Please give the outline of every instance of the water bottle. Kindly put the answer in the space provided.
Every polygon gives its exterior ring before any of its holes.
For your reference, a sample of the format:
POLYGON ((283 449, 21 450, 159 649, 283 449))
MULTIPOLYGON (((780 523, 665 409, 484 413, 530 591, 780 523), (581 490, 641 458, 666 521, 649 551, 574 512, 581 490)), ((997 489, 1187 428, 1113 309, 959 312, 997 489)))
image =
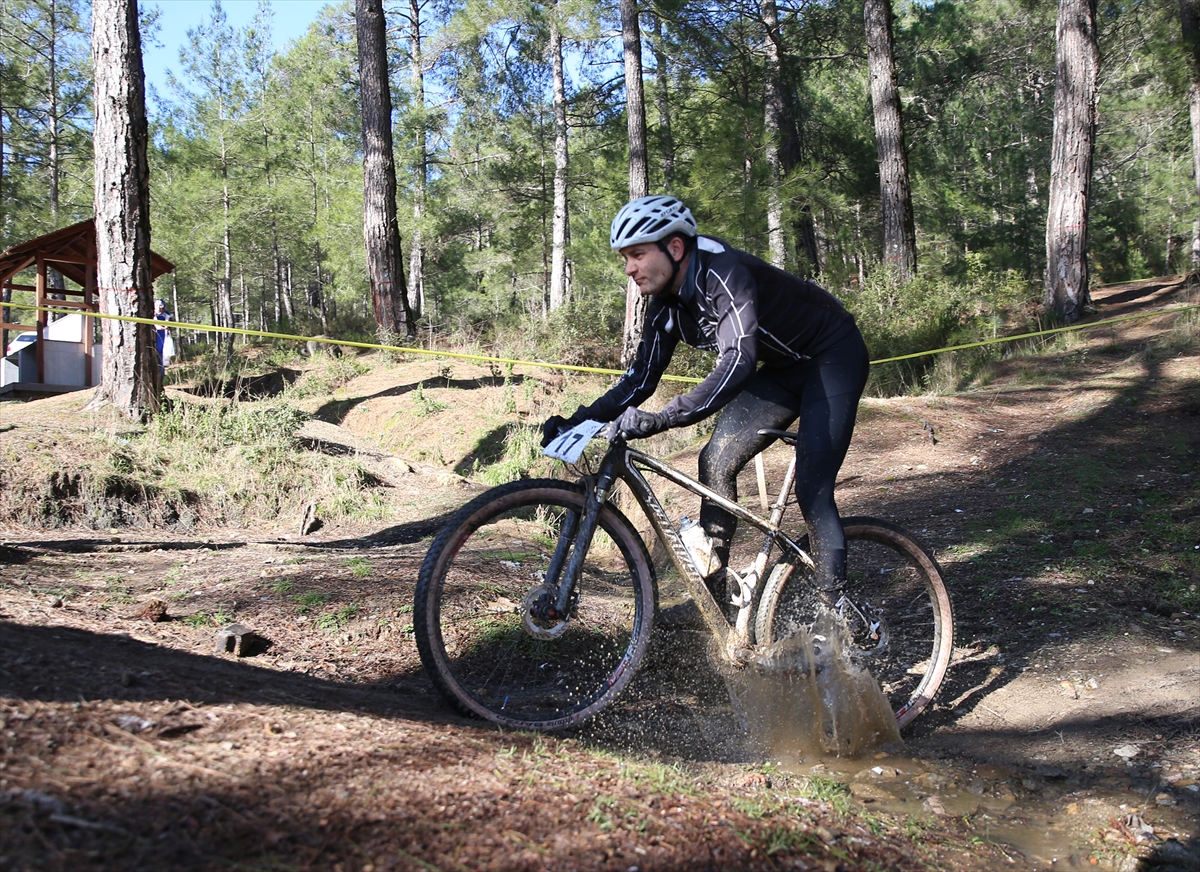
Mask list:
POLYGON ((701 577, 706 577, 719 568, 713 556, 713 544, 699 523, 684 515, 681 519, 679 534, 689 554, 701 577))

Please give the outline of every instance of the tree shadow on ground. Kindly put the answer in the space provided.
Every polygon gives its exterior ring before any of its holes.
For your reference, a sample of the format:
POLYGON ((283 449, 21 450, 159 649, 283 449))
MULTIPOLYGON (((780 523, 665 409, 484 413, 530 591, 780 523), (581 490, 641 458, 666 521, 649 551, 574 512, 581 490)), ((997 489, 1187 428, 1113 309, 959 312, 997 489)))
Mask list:
POLYGON ((280 368, 264 374, 231 378, 206 377, 196 384, 180 388, 186 393, 205 398, 223 397, 227 399, 252 400, 272 398, 282 394, 285 389, 296 382, 302 375, 301 371, 287 368, 280 368))
POLYGON ((454 472, 465 477, 471 475, 478 469, 492 465, 499 461, 504 455, 506 441, 517 425, 511 421, 495 428, 480 438, 473 449, 464 456, 454 467, 454 472))
POLYGON ((411 691, 425 682, 411 683, 418 671, 412 670, 387 675, 372 683, 355 684, 256 666, 251 660, 201 655, 136 640, 122 634, 103 634, 74 628, 33 626, 0 621, 0 649, 4 666, 0 676, 0 694, 9 698, 58 702, 101 700, 138 701, 184 699, 210 704, 240 702, 267 705, 296 705, 328 711, 354 711, 381 716, 468 722, 457 718, 431 694, 415 694, 411 691))
POLYGON ((515 386, 522 384, 527 376, 516 374, 510 376, 485 376, 469 379, 446 379, 436 376, 422 379, 406 384, 396 385, 371 394, 332 400, 323 404, 312 416, 326 422, 341 425, 354 408, 366 402, 381 398, 402 396, 418 389, 450 389, 464 391, 471 391, 487 387, 503 387, 506 383, 515 386))

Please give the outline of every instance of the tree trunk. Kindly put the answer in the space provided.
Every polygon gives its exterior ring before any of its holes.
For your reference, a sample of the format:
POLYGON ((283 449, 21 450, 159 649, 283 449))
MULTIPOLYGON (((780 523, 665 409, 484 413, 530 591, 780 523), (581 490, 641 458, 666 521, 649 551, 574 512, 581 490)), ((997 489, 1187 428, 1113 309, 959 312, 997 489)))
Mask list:
POLYGON ((403 333, 410 337, 415 335, 415 327, 411 315, 401 254, 401 240, 397 220, 397 190, 391 121, 392 105, 387 65, 387 45, 382 0, 356 0, 355 13, 361 86, 362 121, 364 145, 364 238, 374 314, 378 330, 385 335, 403 333))
MULTIPOLYGON (((95 159, 94 204, 97 235, 97 279, 101 311, 109 314, 150 318, 153 312, 150 249, 148 138, 137 4, 135 0, 94 0, 92 44, 95 64, 94 89, 95 118, 93 136, 95 159)), ((163 382, 151 324, 103 319, 102 379, 91 406, 112 405, 131 418, 141 420, 157 412, 163 382)))
POLYGON ((895 67, 892 27, 892 12, 890 0, 864 0, 864 16, 873 109, 880 173, 881 203, 884 243, 884 263, 891 267, 902 282, 911 279, 916 270, 916 245, 913 213, 900 101, 895 67))
POLYGON ((1096 95, 1099 54, 1096 31, 1096 0, 1059 0, 1056 30, 1056 75, 1049 203, 1046 230, 1047 263, 1045 305, 1068 323, 1077 320, 1090 300, 1087 263, 1087 222, 1096 122, 1096 95))
POLYGON ((760 7, 765 33, 765 83, 764 116, 765 159, 768 171, 767 194, 767 219, 769 259, 772 264, 781 269, 786 269, 786 245, 784 235, 783 196, 782 192, 783 174, 780 151, 782 137, 783 101, 777 9, 774 0, 761 0, 760 7))
MULTIPOLYGON (((219 286, 219 295, 218 302, 223 323, 227 327, 235 327, 233 314, 232 293, 232 251, 231 228, 231 202, 228 185, 227 170, 223 152, 222 166, 223 186, 223 206, 224 222, 222 239, 223 259, 223 271, 219 286)), ((218 348, 223 350, 227 358, 232 356, 234 344, 234 333, 223 333, 218 336, 218 348)))
POLYGON ((673 189, 675 166, 675 152, 671 126, 670 80, 661 18, 654 14, 653 47, 656 67, 655 76, 655 96, 659 127, 661 135, 663 190, 670 193, 673 189))
MULTIPOLYGON (((57 36, 58 32, 57 0, 50 0, 48 9, 47 58, 47 97, 46 132, 48 141, 49 203, 51 226, 57 229, 61 202, 60 191, 62 171, 59 143, 61 130, 59 113, 57 36)), ((49 268, 47 272, 47 287, 58 291, 65 289, 64 277, 57 269, 49 268)), ((49 293, 50 299, 65 300, 65 295, 61 293, 49 293)), ((51 320, 59 316, 50 315, 51 320)))
MULTIPOLYGON (((648 195, 647 135, 644 102, 641 49, 641 37, 636 0, 619 0, 622 24, 627 124, 629 143, 629 197, 634 199, 648 195)), ((627 365, 633 361, 642 337, 646 306, 646 301, 638 291, 635 283, 628 280, 626 290, 626 308, 622 348, 622 362, 627 365)))
POLYGON ((554 153, 552 252, 549 309, 552 313, 566 303, 569 295, 569 267, 567 257, 567 248, 569 244, 569 220, 567 196, 568 149, 568 131, 563 63, 563 39, 557 20, 552 20, 550 27, 550 46, 553 86, 554 153))
MULTIPOLYGON (((1180 0, 1181 25, 1185 52, 1188 59, 1192 83, 1188 92, 1189 111, 1191 128, 1194 182, 1197 190, 1197 200, 1193 204, 1193 209, 1200 208, 1200 6, 1196 0, 1180 0)), ((1193 228, 1191 252, 1191 267, 1193 271, 1200 269, 1200 217, 1193 219, 1193 228)))
POLYGON ((410 250, 410 261, 408 274, 413 319, 418 319, 425 313, 424 257, 422 225, 424 219, 429 167, 428 132, 426 115, 421 22, 420 18, 421 6, 419 0, 410 0, 410 26, 411 80, 413 91, 413 99, 418 109, 417 157, 415 175, 414 227, 410 250))

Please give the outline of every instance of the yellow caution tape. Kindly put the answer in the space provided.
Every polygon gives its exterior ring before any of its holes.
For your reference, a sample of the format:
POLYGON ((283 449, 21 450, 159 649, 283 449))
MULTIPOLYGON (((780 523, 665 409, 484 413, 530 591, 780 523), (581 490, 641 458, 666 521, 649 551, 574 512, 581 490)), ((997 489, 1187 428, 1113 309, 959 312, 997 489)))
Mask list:
POLYGON ((871 361, 872 365, 880 364, 916 358, 929 355, 955 351, 1012 341, 1094 328, 1122 322, 1177 313, 1200 308, 1200 304, 1165 308, 1155 312, 1134 314, 1064 327, 1010 336, 1000 337, 963 344, 871 361))
MULTIPOLYGON (((0 306, 64 314, 82 314, 92 317, 205 332, 222 333, 301 342, 312 342, 350 347, 481 362, 518 365, 546 369, 608 375, 623 375, 624 371, 604 368, 580 366, 402 346, 397 346, 254 330, 102 313, 52 307, 39 307, 35 305, 12 302, 0 306)), ((1200 304, 1163 308, 1154 312, 1122 316, 1091 322, 933 349, 871 361, 871 366, 1001 343, 1089 329, 1127 321, 1178 313, 1200 308, 1200 304)), ((695 384, 702 380, 695 377, 663 375, 662 380, 695 384)))

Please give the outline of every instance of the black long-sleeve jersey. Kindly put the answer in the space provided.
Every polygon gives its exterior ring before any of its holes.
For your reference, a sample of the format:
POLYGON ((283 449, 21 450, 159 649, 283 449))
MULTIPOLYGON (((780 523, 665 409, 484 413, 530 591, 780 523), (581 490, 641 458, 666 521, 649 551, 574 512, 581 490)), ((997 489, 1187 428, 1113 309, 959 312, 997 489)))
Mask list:
POLYGON ((581 412, 593 420, 614 421, 625 408, 638 405, 654 393, 678 342, 719 353, 714 370, 687 394, 674 397, 663 410, 671 426, 688 425, 709 416, 734 398, 761 360, 767 366, 782 367, 810 358, 857 330, 853 317, 833 295, 813 282, 797 278, 715 238, 699 236, 678 295, 656 294, 648 304, 645 331, 633 365, 607 393, 581 412))

